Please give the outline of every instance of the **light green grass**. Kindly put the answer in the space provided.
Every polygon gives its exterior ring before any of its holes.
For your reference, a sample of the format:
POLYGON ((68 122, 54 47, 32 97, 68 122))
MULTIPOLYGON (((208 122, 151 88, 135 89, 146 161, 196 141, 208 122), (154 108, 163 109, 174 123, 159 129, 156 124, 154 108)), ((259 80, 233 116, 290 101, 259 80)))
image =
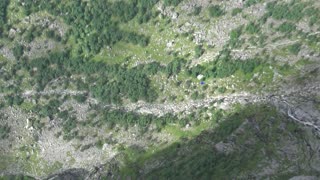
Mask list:
POLYGON ((192 126, 187 129, 186 128, 182 128, 178 125, 176 124, 172 124, 165 127, 163 131, 171 135, 177 139, 177 140, 181 138, 189 138, 194 137, 198 135, 204 130, 209 129, 207 128, 212 127, 212 122, 208 121, 206 122, 201 122, 200 125, 196 126, 192 126))
POLYGON ((129 22, 125 24, 121 24, 120 28, 126 31, 133 31, 137 33, 145 35, 150 37, 150 41, 148 47, 143 47, 139 45, 135 45, 130 43, 120 42, 116 43, 111 49, 104 48, 99 54, 94 57, 94 60, 107 62, 108 64, 122 63, 129 59, 129 64, 133 64, 137 62, 142 62, 154 60, 166 64, 174 59, 173 55, 174 51, 170 53, 171 49, 177 51, 178 56, 184 56, 193 51, 195 45, 186 37, 180 35, 173 30, 176 28, 169 23, 168 24, 166 19, 157 18, 155 22, 151 21, 147 23, 143 24, 138 24, 136 20, 134 19, 129 22), (173 42, 172 48, 167 48, 167 43, 173 42))
POLYGON ((8 21, 9 23, 13 23, 18 22, 25 17, 23 7, 18 5, 19 1, 17 1, 11 0, 9 6, 8 5, 7 15, 8 21))
POLYGON ((46 175, 51 174, 62 168, 62 163, 55 161, 57 162, 52 163, 48 162, 39 156, 39 153, 40 149, 36 147, 37 148, 32 148, 29 146, 21 146, 24 148, 20 148, 19 153, 18 151, 19 163, 23 171, 29 174, 32 174, 36 176, 42 176, 46 175))

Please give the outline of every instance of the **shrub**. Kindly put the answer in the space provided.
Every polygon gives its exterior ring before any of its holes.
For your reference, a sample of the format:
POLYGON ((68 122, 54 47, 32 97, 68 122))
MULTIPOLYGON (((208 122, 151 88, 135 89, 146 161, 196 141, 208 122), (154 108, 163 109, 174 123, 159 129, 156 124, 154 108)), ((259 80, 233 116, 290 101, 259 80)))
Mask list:
POLYGON ((229 43, 231 47, 235 47, 237 45, 240 35, 241 37, 242 31, 242 27, 235 29, 230 32, 230 39, 229 43))
POLYGON ((291 32, 296 30, 296 26, 292 23, 288 22, 285 22, 281 24, 277 29, 279 31, 283 33, 291 33, 291 32))
POLYGON ((193 100, 194 100, 198 99, 199 93, 196 91, 192 93, 191 98, 193 100))
POLYGON ((219 17, 223 15, 224 15, 225 12, 224 11, 219 5, 213 5, 209 7, 209 15, 212 17, 219 17))
POLYGON ((13 55, 14 55, 16 59, 21 59, 19 58, 23 55, 24 51, 24 46, 20 44, 16 44, 14 48, 12 49, 13 53, 13 55))
POLYGON ((7 124, 3 124, 5 125, 0 125, 0 139, 5 139, 9 137, 9 134, 11 130, 10 126, 7 124))
POLYGON ((262 1, 263 0, 249 0, 245 1, 245 2, 244 6, 247 7, 249 7, 258 3, 262 1))
POLYGON ((260 31, 260 27, 256 24, 252 22, 251 22, 246 26, 246 30, 245 28, 246 32, 248 32, 250 34, 254 34, 259 32, 260 31))
POLYGON ((75 100, 80 103, 84 103, 85 102, 87 98, 86 95, 76 95, 78 96, 74 96, 75 100))
POLYGON ((301 44, 300 43, 296 43, 294 44, 289 46, 288 48, 289 52, 295 55, 296 55, 300 52, 301 46, 301 44))
POLYGON ((197 45, 195 48, 195 57, 198 58, 202 56, 204 52, 204 50, 201 45, 197 45))
POLYGON ((279 4, 275 2, 271 2, 267 4, 268 15, 269 13, 273 18, 278 20, 285 19, 294 21, 298 21, 304 17, 305 15, 304 8, 305 10, 306 4, 307 3, 302 3, 297 1, 293 1, 290 5, 290 3, 283 3, 279 4))
POLYGON ((196 16, 200 14, 201 12, 201 8, 202 10, 201 6, 197 6, 194 8, 193 15, 195 15, 196 16))
POLYGON ((217 89, 219 93, 225 93, 227 89, 224 87, 220 87, 217 89))
POLYGON ((243 11, 242 10, 241 8, 234 8, 232 11, 231 15, 234 16, 235 16, 243 11))
POLYGON ((164 0, 164 5, 167 6, 176 6, 183 0, 164 0))
POLYGON ((1 0, 0 3, 0 29, 1 31, 1 27, 5 25, 7 16, 7 7, 9 4, 9 0, 1 0))
MULTIPOLYGON (((148 45, 148 39, 145 35, 139 34, 129 31, 122 30, 118 27, 119 22, 127 22, 137 16, 140 19, 141 23, 146 22, 152 17, 152 8, 159 0, 152 0, 148 1, 144 0, 126 1, 113 1, 113 2, 102 0, 98 0, 90 2, 90 9, 87 1, 76 0, 66 3, 63 1, 42 1, 24 0, 24 8, 27 15, 31 13, 44 10, 56 16, 67 13, 69 14, 62 17, 66 24, 70 25, 72 34, 73 34, 75 38, 79 39, 79 44, 85 53, 90 55, 98 53, 106 45, 111 46, 120 41, 124 41, 143 46, 148 45), (87 34, 87 32, 95 32, 97 33, 92 33, 88 36, 83 36, 83 34, 87 34)), ((57 41, 61 41, 61 37, 56 33, 49 32, 48 35, 57 41)), ((165 4, 176 5, 180 2, 180 0, 168 1, 170 0, 165 0, 165 4)))
POLYGON ((100 139, 95 143, 95 145, 98 149, 102 149, 104 144, 104 141, 100 139))

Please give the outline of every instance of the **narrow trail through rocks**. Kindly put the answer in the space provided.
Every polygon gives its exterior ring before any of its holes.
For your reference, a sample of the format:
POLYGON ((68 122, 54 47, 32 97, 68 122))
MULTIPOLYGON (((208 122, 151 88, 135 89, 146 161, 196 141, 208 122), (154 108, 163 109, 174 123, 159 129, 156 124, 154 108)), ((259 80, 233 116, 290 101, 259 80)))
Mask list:
MULTIPOLYGON (((271 104, 277 108, 281 112, 289 117, 295 121, 301 124, 313 127, 320 134, 320 112, 314 109, 315 113, 312 115, 302 107, 299 107, 293 103, 290 103, 296 98, 308 98, 312 97, 312 93, 319 92, 320 90, 320 85, 314 86, 306 86, 302 88, 292 89, 288 89, 285 93, 281 93, 258 95, 247 93, 242 93, 226 95, 222 95, 208 98, 200 100, 192 100, 184 102, 176 103, 172 103, 154 104, 142 102, 134 103, 130 104, 120 107, 115 108, 121 108, 127 111, 133 111, 138 113, 147 114, 151 114, 159 116, 163 115, 167 113, 175 113, 191 111, 198 108, 213 106, 225 109, 236 103, 244 104, 251 103, 266 103, 271 104)), ((107 105, 106 108, 113 106, 107 105)))
MULTIPOLYGON (((169 113, 173 113, 176 114, 181 112, 187 114, 198 108, 202 108, 206 107, 213 106, 224 109, 228 109, 232 105, 238 103, 242 104, 255 103, 268 103, 274 105, 281 112, 285 114, 289 117, 295 121, 304 125, 310 126, 317 130, 320 134, 320 113, 317 117, 311 115, 307 112, 304 111, 302 107, 297 107, 291 103, 293 98, 298 97, 303 97, 308 98, 312 97, 312 93, 320 92, 320 85, 313 85, 311 86, 307 86, 300 88, 294 88, 272 94, 271 93, 259 95, 257 94, 252 94, 244 92, 232 94, 224 95, 220 95, 199 100, 192 100, 181 102, 175 103, 171 102, 167 103, 148 103, 140 101, 136 103, 131 103, 124 105, 112 105, 108 104, 103 106, 104 108, 119 109, 138 113, 143 114, 152 114, 158 116, 162 116, 169 113)), ((45 91, 38 92, 34 91, 26 91, 20 95, 24 98, 29 98, 35 95, 70 95, 72 96, 84 94, 88 94, 87 91, 59 90, 49 90, 45 91)), ((98 104, 98 101, 92 98, 89 98, 89 101, 94 104, 98 104)), ((0 98, 6 95, 4 94, 0 94, 0 98)))

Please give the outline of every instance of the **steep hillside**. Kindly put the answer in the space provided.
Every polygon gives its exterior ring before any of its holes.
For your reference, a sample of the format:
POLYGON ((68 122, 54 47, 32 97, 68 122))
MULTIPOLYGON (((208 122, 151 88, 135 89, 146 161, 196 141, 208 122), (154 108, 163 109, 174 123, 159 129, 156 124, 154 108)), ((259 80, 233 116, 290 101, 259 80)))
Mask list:
POLYGON ((316 0, 291 0, 285 1, 263 0, 117 0, 47 0, 1 0, 0 5, 0 173, 0 179, 20 178, 51 179, 109 179, 120 178, 143 179, 306 179, 320 179, 319 159, 320 111, 320 3, 316 0))

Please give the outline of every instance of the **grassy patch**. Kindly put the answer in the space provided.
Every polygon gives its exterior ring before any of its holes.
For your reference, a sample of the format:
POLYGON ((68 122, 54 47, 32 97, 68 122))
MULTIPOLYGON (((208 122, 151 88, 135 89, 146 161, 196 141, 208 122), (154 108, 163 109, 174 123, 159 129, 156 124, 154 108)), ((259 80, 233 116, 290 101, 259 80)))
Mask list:
POLYGON ((139 24, 136 19, 134 19, 125 24, 121 24, 120 27, 125 31, 135 29, 137 33, 141 33, 146 35, 150 37, 148 46, 144 47, 137 45, 131 43, 121 42, 116 43, 113 47, 109 49, 105 48, 98 54, 94 58, 94 60, 107 62, 108 64, 112 64, 127 63, 132 64, 144 62, 146 63, 152 61, 158 61, 162 63, 168 63, 172 61, 178 53, 180 57, 185 56, 195 48, 195 45, 186 37, 175 33, 170 25, 167 21, 167 19, 159 19, 142 24, 139 24), (181 49, 181 51, 176 51, 177 49, 181 49))
POLYGON ((51 174, 62 168, 62 163, 58 162, 50 163, 46 161, 38 156, 38 152, 40 149, 27 146, 21 146, 19 155, 19 159, 18 161, 21 165, 25 172, 27 172, 29 174, 33 174, 37 176, 41 176, 51 174))
POLYGON ((311 64, 315 63, 307 59, 301 59, 295 63, 295 66, 300 67, 305 67, 303 66, 311 64))
POLYGON ((7 155, 3 154, 1 155, 0 156, 0 170, 3 171, 7 169, 9 167, 16 162, 14 156, 6 154, 7 155))
POLYGON ((188 128, 181 128, 179 125, 175 124, 171 124, 166 126, 163 131, 168 134, 172 135, 178 140, 182 138, 189 138, 194 137, 200 134, 201 132, 209 127, 212 127, 212 122, 201 122, 200 124, 196 126, 192 126, 188 128))
POLYGON ((283 64, 285 65, 277 66, 277 68, 279 71, 279 73, 285 76, 291 76, 297 73, 297 70, 288 64, 283 64))

